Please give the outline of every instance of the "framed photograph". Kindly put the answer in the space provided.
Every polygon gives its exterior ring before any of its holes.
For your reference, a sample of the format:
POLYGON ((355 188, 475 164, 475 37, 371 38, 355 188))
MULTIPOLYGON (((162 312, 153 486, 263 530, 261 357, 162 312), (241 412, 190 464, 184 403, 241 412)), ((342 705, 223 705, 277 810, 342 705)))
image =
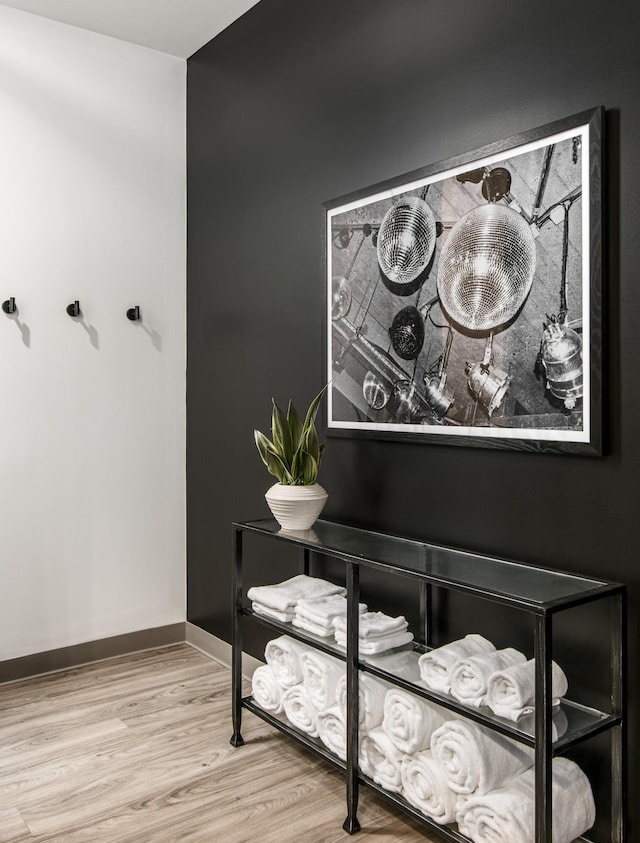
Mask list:
POLYGON ((602 143, 604 108, 597 108, 326 203, 326 318, 327 434, 446 443, 457 445, 601 455, 602 143))

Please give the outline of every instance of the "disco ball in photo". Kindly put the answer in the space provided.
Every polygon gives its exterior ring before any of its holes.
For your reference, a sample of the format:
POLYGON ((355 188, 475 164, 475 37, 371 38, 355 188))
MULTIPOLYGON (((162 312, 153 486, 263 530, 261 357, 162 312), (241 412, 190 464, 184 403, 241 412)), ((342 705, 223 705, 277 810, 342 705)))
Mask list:
POLYGON ((435 247, 436 233, 436 222, 432 211, 423 199, 413 196, 407 196, 399 200, 388 210, 383 219, 377 236, 377 251, 380 268, 386 277, 398 284, 408 284, 415 280, 428 265, 435 247))
POLYGON ((518 312, 530 290, 536 266, 535 242, 530 227, 519 213, 505 205, 489 204, 477 207, 460 218, 452 228, 442 249, 439 265, 437 286, 442 305, 451 319, 469 330, 488 331, 506 323, 518 312))

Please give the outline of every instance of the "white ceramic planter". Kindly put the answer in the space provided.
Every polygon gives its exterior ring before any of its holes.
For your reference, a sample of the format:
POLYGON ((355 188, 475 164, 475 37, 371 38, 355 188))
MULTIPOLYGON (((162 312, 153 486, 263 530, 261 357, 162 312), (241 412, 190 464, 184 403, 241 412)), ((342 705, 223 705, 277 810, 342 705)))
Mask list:
POLYGON ((319 516, 326 502, 328 495, 324 488, 317 483, 307 486, 292 486, 276 483, 266 492, 265 497, 273 515, 284 530, 306 530, 310 528, 319 516))

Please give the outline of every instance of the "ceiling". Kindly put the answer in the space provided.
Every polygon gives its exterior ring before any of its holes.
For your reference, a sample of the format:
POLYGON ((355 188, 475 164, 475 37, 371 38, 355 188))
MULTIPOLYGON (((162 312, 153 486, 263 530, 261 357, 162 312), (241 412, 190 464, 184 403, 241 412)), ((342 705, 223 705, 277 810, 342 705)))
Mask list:
POLYGON ((260 0, 0 0, 0 4, 156 50, 186 59, 209 41, 260 0))

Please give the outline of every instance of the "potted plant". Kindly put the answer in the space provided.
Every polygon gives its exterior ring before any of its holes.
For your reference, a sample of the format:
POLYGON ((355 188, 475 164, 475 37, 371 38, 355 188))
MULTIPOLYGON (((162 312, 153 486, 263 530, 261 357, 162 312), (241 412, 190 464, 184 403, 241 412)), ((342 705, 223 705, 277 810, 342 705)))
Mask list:
POLYGON ((324 506, 328 496, 324 488, 317 483, 318 472, 326 444, 319 442, 315 420, 326 385, 311 403, 303 421, 290 400, 285 414, 273 399, 271 440, 258 430, 254 430, 255 442, 261 458, 268 470, 279 481, 266 492, 265 497, 274 517, 285 530, 308 530, 318 517, 324 506))

